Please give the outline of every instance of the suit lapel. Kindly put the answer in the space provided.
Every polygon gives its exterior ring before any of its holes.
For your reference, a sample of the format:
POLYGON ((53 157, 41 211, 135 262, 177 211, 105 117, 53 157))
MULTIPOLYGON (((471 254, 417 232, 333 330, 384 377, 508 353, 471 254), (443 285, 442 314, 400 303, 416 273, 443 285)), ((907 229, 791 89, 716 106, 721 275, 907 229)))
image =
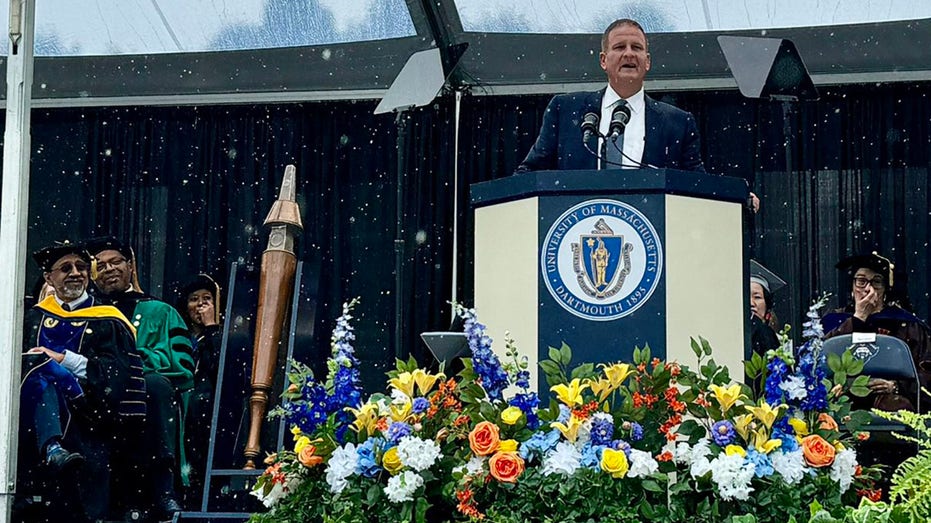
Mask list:
POLYGON ((643 156, 641 162, 644 164, 655 165, 659 166, 661 161, 664 157, 662 149, 662 139, 661 141, 663 120, 656 108, 656 102, 645 94, 645 144, 643 156))
MULTIPOLYGON (((601 117, 601 104, 606 88, 588 94, 585 99, 580 117, 589 112, 593 112, 601 117)), ((597 154, 600 154, 599 147, 598 134, 594 133, 587 143, 589 148, 597 154)), ((587 158, 588 169, 596 169, 598 164, 596 157, 587 151, 581 151, 587 158)))

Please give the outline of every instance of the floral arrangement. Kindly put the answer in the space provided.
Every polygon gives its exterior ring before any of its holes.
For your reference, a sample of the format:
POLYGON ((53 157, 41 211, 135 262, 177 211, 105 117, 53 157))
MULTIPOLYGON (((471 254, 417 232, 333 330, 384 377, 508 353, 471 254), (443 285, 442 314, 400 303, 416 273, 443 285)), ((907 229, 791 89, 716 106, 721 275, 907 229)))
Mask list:
POLYGON ((351 311, 357 302, 347 303, 334 331, 327 380, 318 383, 308 368, 295 363, 284 405, 276 410, 293 428, 294 446, 270 456, 253 492, 270 510, 253 516, 254 521, 420 522, 485 520, 497 522, 632 521, 808 521, 810 517, 843 517, 862 497, 876 498, 876 469, 858 465, 855 443, 869 437, 861 428, 870 416, 851 410, 848 394, 866 394, 862 365, 848 355, 828 359, 821 351, 818 312, 823 300, 813 306, 804 330, 805 343, 795 352, 785 329, 781 348, 746 362, 750 386, 733 382, 726 367, 716 365, 706 339, 691 340, 698 365, 660 361, 648 347, 635 349, 632 362, 572 365, 570 347, 552 348, 540 367, 552 395, 543 399, 530 387, 530 369, 506 334, 503 362, 492 349, 492 341, 472 310, 457 306, 472 353, 456 378, 419 368, 414 360, 398 361, 388 376, 388 391, 362 400, 352 345, 351 311))

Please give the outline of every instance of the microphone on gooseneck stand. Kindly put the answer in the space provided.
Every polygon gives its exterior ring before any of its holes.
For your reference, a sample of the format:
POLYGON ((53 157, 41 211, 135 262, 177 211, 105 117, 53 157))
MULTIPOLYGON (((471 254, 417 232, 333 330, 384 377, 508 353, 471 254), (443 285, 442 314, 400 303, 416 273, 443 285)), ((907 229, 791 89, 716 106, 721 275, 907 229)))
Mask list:
POLYGON ((598 130, 600 118, 599 115, 593 112, 585 114, 581 123, 580 126, 583 132, 582 139, 583 143, 587 144, 593 134, 598 134, 598 130))
POLYGON ((627 124, 631 118, 631 109, 625 104, 620 104, 613 110, 608 132, 608 136, 613 142, 617 141, 618 137, 624 133, 627 124))

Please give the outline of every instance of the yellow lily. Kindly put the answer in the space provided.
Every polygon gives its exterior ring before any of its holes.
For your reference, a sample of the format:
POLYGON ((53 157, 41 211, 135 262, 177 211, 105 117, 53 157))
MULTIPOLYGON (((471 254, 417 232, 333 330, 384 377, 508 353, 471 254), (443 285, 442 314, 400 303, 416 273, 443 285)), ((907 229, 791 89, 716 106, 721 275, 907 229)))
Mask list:
POLYGON ((550 426, 560 431, 568 441, 574 443, 577 439, 579 430, 583 423, 574 415, 570 415, 568 425, 558 422, 552 422, 550 426))
POLYGON ((764 401, 759 407, 748 407, 747 410, 751 412, 755 418, 763 423, 767 430, 771 428, 783 406, 779 405, 774 408, 764 401))
POLYGON ((556 385, 551 387, 551 391, 555 393, 560 401, 570 407, 577 405, 581 405, 583 403, 582 392, 590 387, 589 383, 582 384, 580 379, 577 378, 572 380, 569 385, 563 384, 556 385))
POLYGON ((749 441, 750 433, 750 425, 753 419, 753 416, 749 414, 745 414, 735 417, 733 420, 733 422, 735 429, 744 441, 749 441))
POLYGON ((592 391, 598 398, 602 402, 616 389, 609 380, 603 378, 596 381, 588 380, 586 382, 592 391))
POLYGON ((404 421, 410 417, 412 410, 412 401, 407 401, 402 404, 391 403, 390 407, 391 413, 391 418, 395 421, 404 421))
POLYGON ((603 371, 606 377, 609 381, 612 387, 612 390, 617 388, 626 380, 628 376, 634 373, 634 371, 629 364, 623 363, 616 363, 609 366, 602 364, 603 371))
POLYGON ((302 433, 301 429, 296 425, 294 425, 290 430, 293 436, 293 440, 296 441, 301 437, 302 433))
POLYGON ((799 418, 792 417, 787 421, 793 428, 797 436, 803 437, 809 434, 809 429, 807 423, 803 420, 799 418))
POLYGON ((746 452, 744 448, 738 445, 731 444, 726 446, 724 450, 726 455, 729 456, 736 454, 738 454, 743 457, 746 457, 746 452))
POLYGON ((412 376, 422 396, 424 396, 432 389, 438 380, 445 379, 445 375, 442 373, 436 375, 432 375, 418 368, 413 372, 412 376))
POLYGON ((355 417, 352 427, 356 432, 360 433, 364 430, 369 435, 374 434, 378 416, 378 405, 371 403, 366 403, 358 409, 349 408, 345 409, 352 413, 355 417))
POLYGON ((741 395, 740 390, 740 385, 736 383, 729 387, 725 387, 713 384, 709 387, 712 392, 713 397, 717 400, 721 408, 722 413, 726 412, 738 402, 741 395))
POLYGON ((409 372, 402 372, 395 378, 389 379, 389 384, 396 389, 401 391, 409 397, 413 397, 414 387, 415 384, 413 375, 409 372))
POLYGON ((758 452, 765 454, 769 453, 782 445, 782 439, 770 439, 768 434, 765 429, 759 429, 754 432, 754 446, 758 452))

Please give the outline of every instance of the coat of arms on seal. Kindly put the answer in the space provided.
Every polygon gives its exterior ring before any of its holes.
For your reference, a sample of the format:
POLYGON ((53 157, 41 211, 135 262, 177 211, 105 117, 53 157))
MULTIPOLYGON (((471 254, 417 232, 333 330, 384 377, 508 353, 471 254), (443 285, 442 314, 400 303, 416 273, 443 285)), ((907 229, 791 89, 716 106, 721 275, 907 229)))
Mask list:
POLYGON ((572 243, 573 257, 573 269, 577 276, 577 280, 584 293, 596 299, 604 299, 615 295, 620 289, 631 270, 631 262, 630 255, 633 245, 625 242, 623 235, 616 235, 603 219, 599 219, 590 233, 581 235, 579 243, 572 243))

